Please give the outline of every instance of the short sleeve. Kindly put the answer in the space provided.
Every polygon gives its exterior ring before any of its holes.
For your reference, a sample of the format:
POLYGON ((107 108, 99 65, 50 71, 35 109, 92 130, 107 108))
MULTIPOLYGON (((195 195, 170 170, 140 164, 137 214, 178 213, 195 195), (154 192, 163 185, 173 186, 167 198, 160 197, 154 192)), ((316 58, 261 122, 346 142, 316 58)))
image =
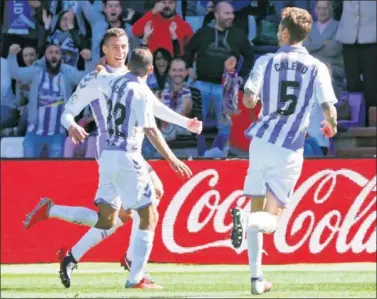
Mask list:
POLYGON ((89 73, 81 80, 76 90, 71 96, 65 105, 65 109, 75 115, 77 115, 98 96, 98 92, 96 79, 93 73, 89 73))
POLYGON ((315 79, 314 86, 314 93, 316 100, 319 104, 328 103, 333 103, 333 104, 337 103, 337 99, 334 92, 332 84, 332 80, 329 71, 327 67, 324 63, 320 62, 318 62, 318 70, 317 75, 315 79))
POLYGON ((264 76, 267 64, 272 57, 269 55, 263 55, 257 59, 253 68, 245 84, 244 89, 248 89, 252 92, 257 95, 259 95, 264 81, 264 76))
POLYGON ((148 98, 148 93, 146 92, 138 92, 136 97, 134 97, 134 101, 133 107, 137 121, 139 126, 145 128, 153 128, 157 127, 156 124, 154 115, 153 110, 153 100, 152 98, 148 98))

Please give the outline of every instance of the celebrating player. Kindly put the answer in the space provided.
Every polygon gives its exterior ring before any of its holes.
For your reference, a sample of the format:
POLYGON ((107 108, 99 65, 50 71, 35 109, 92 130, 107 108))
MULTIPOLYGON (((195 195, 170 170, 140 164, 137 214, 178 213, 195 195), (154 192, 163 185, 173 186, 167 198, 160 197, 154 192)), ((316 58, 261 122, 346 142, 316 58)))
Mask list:
MULTIPOLYGON (((81 142, 87 135, 84 129, 75 123, 74 118, 86 105, 90 104, 98 127, 97 148, 97 158, 101 152, 105 144, 107 124, 107 106, 109 102, 106 94, 101 93, 99 87, 108 87, 111 80, 124 74, 128 71, 124 66, 124 62, 128 53, 128 41, 124 31, 118 28, 108 29, 105 35, 103 50, 106 56, 107 64, 106 68, 111 73, 106 76, 97 75, 93 72, 84 78, 66 106, 62 119, 63 125, 69 130, 69 134, 74 142, 81 142)), ((86 233, 84 237, 74 246, 70 252, 61 251, 61 264, 60 275, 62 282, 66 287, 70 287, 70 276, 78 261, 88 250, 110 235, 132 216, 122 208, 119 197, 112 206, 98 197, 95 201, 99 209, 102 220, 86 233)), ((48 199, 43 199, 38 206, 28 217, 24 227, 29 228, 40 220, 51 218, 58 218, 69 221, 73 221, 88 209, 54 205, 50 208, 52 202, 48 199)), ((153 111, 155 115, 163 120, 185 127, 194 132, 200 133, 202 124, 195 119, 190 120, 172 111, 153 97, 153 111)), ((132 257, 132 250, 135 238, 135 232, 139 226, 139 216, 134 212, 134 217, 129 248, 124 258, 124 266, 130 268, 132 257)), ((151 179, 158 199, 163 194, 162 184, 157 175, 149 165, 151 179)), ((146 272, 145 281, 153 282, 146 272)))
POLYGON ((132 209, 136 210, 140 217, 140 224, 137 231, 130 274, 126 282, 126 288, 155 288, 159 286, 143 282, 143 273, 153 245, 154 232, 158 219, 158 213, 154 201, 156 200, 154 190, 150 180, 148 168, 141 154, 141 147, 145 133, 156 148, 176 172, 185 177, 191 176, 191 171, 185 164, 178 160, 170 149, 156 125, 153 110, 152 92, 146 84, 147 77, 153 72, 153 57, 148 48, 136 48, 132 53, 129 64, 130 72, 121 78, 114 80, 111 84, 111 91, 108 124, 108 139, 99 161, 99 170, 100 176, 97 197, 112 204, 119 194, 124 210, 132 209))
POLYGON ((257 60, 245 85, 245 92, 243 100, 245 106, 252 109, 260 98, 262 105, 262 109, 258 119, 245 132, 246 136, 253 138, 249 150, 249 166, 244 185, 244 195, 252 197, 252 212, 248 214, 238 208, 232 209, 233 225, 231 239, 233 246, 238 249, 241 245, 247 229, 247 243, 250 269, 251 273, 251 294, 261 294, 268 291, 272 288, 272 284, 263 279, 261 265, 262 259, 263 233, 274 233, 278 224, 278 216, 283 212, 291 196, 302 169, 304 140, 308 125, 311 111, 314 101, 318 101, 322 108, 325 120, 323 131, 329 138, 337 133, 337 114, 334 105, 337 101, 333 89, 329 72, 325 64, 312 57, 301 44, 311 30, 312 22, 312 17, 306 10, 298 8, 285 8, 282 12, 282 20, 279 26, 278 36, 280 47, 277 53, 264 55, 257 60))

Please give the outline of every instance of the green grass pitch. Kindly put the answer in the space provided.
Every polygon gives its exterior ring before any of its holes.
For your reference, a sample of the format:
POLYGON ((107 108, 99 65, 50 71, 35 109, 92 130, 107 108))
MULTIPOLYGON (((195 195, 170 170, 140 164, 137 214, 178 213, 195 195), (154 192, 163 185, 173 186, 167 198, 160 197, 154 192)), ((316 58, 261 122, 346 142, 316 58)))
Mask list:
MULTIPOLYGON (((248 266, 244 265, 228 265, 224 266, 163 264, 149 264, 148 268, 156 281, 164 286, 164 290, 139 290, 125 289, 124 285, 127 274, 119 264, 113 263, 81 263, 73 275, 70 289, 65 289, 61 284, 58 275, 58 264, 5 265, 1 265, 1 298, 107 298, 166 297, 176 298, 181 297, 228 297, 251 297, 250 288, 248 266)), ((264 276, 274 284, 272 291, 260 297, 267 298, 376 298, 376 263, 361 263, 359 264, 311 264, 267 266, 264 267, 264 276)))

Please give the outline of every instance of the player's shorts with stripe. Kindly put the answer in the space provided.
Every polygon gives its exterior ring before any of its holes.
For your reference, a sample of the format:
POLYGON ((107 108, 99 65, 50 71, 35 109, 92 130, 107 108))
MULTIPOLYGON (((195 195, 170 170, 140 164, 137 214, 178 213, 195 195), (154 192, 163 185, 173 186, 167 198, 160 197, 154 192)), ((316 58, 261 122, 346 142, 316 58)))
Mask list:
POLYGON ((99 184, 95 199, 95 204, 102 203, 107 203, 115 209, 119 210, 122 205, 125 210, 134 209, 139 209, 152 204, 156 204, 155 190, 150 178, 150 173, 151 167, 144 159, 140 153, 128 153, 121 151, 103 150, 99 162, 99 184))
POLYGON ((271 192, 282 206, 285 207, 289 201, 301 172, 303 163, 303 150, 293 151, 254 137, 249 148, 249 166, 244 184, 244 194, 252 197, 255 196, 265 196, 267 191, 271 192))

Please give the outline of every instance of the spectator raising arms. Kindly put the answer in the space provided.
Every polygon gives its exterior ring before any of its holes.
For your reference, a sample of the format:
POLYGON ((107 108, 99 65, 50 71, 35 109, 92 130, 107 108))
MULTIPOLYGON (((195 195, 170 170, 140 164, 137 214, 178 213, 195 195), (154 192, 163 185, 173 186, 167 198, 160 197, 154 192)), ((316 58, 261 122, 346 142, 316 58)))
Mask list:
POLYGON ((333 10, 331 1, 316 1, 315 12, 317 20, 313 25, 311 30, 306 40, 304 41, 303 46, 306 47, 309 53, 331 67, 332 81, 335 93, 338 98, 343 86, 343 80, 345 76, 342 52, 342 46, 340 42, 336 41, 336 35, 338 28, 338 22, 332 18, 333 10))
POLYGON ((245 58, 239 74, 241 82, 247 76, 252 66, 254 56, 252 46, 243 30, 232 27, 234 16, 233 7, 228 2, 222 1, 217 4, 215 10, 216 26, 207 25, 198 30, 194 35, 186 49, 185 59, 192 80, 198 79, 194 82, 193 86, 200 90, 202 98, 202 107, 203 119, 205 122, 212 103, 215 109, 217 125, 220 135, 229 136, 230 130, 230 122, 223 122, 223 110, 222 99, 223 93, 222 84, 222 79, 224 71, 224 63, 229 57, 234 56, 238 62, 241 55, 245 58), (196 72, 193 70, 194 56, 197 55, 196 68, 196 72))
MULTIPOLYGON (((163 103, 171 109, 180 114, 187 117, 189 116, 192 109, 193 104, 191 96, 191 92, 185 81, 188 74, 185 62, 180 58, 176 58, 172 60, 169 71, 169 80, 164 89, 162 93, 161 99, 163 103)), ((166 122, 162 122, 161 131, 164 137, 167 141, 175 139, 177 135, 184 135, 191 134, 188 130, 166 122)))
MULTIPOLYGON (((169 30, 172 42, 173 48, 173 57, 180 57, 181 55, 181 47, 178 39, 177 30, 177 23, 175 22, 171 22, 169 28, 169 30)), ((152 21, 148 21, 145 26, 143 38, 141 44, 144 46, 148 47, 150 36, 152 35, 153 31, 152 21)), ((164 49, 162 48, 158 48, 158 49, 154 51, 154 53, 161 49, 164 49)), ((168 51, 170 56, 171 56, 170 52, 167 50, 165 51, 168 51)))
POLYGON ((151 21, 150 25, 153 29, 148 39, 148 46, 152 53, 161 47, 167 49, 173 57, 174 53, 172 39, 174 40, 171 33, 172 29, 171 26, 173 22, 177 25, 173 25, 174 30, 176 33, 176 38, 179 42, 181 53, 184 53, 184 48, 192 36, 193 32, 189 24, 183 20, 180 16, 176 14, 176 0, 157 0, 154 8, 147 13, 134 24, 132 30, 133 34, 138 37, 143 37, 146 25, 151 21))
POLYGON ((89 1, 85 0, 83 1, 79 1, 79 4, 85 16, 89 22, 91 26, 92 30, 92 55, 94 61, 98 61, 102 55, 101 50, 101 45, 102 39, 106 31, 110 28, 120 28, 124 29, 127 33, 129 39, 130 53, 139 43, 137 39, 132 35, 131 29, 131 25, 127 23, 123 16, 123 12, 121 4, 119 0, 103 0, 102 14, 98 12, 89 1))
MULTIPOLYGON (((31 84, 29 104, 28 105, 28 127, 24 142, 24 157, 29 158, 34 158, 39 157, 44 146, 48 146, 48 157, 62 157, 63 155, 65 136, 65 131, 60 123, 60 119, 64 104, 69 98, 73 91, 73 87, 79 83, 85 72, 81 72, 70 66, 62 63, 62 54, 60 46, 51 44, 47 45, 44 57, 39 62, 27 67, 19 67, 16 56, 21 50, 19 45, 15 44, 10 47, 9 52, 8 60, 11 76, 15 79, 31 84)), ((86 69, 89 70, 89 64, 86 69)))
POLYGON ((44 8, 43 10, 42 17, 45 30, 44 34, 40 37, 38 46, 41 53, 44 53, 44 49, 46 41, 50 44, 57 44, 61 46, 62 55, 63 59, 63 63, 76 67, 79 59, 80 54, 88 61, 91 57, 91 53, 89 49, 87 49, 87 44, 85 36, 81 35, 78 25, 77 19, 71 10, 62 11, 57 17, 57 25, 53 31, 51 31, 51 25, 52 17, 44 8))

